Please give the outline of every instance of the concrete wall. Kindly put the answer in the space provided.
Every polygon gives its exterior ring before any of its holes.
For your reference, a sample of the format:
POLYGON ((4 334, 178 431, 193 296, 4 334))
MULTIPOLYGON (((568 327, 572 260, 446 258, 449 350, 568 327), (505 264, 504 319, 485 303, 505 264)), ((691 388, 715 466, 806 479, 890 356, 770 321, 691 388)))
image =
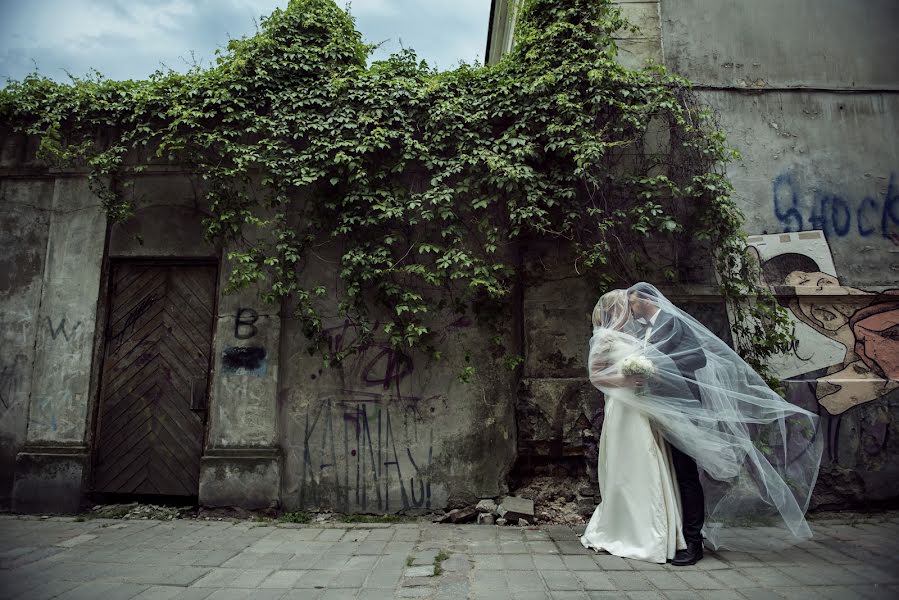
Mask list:
POLYGON ((794 320, 798 342, 775 361, 774 367, 788 382, 790 400, 820 413, 828 447, 815 502, 822 505, 895 499, 899 474, 899 354, 894 331, 899 322, 896 282, 899 271, 899 142, 899 60, 895 51, 899 37, 899 5, 891 0, 797 0, 793 2, 717 0, 661 0, 662 45, 667 66, 695 82, 703 100, 716 110, 731 145, 742 153, 742 159, 731 167, 730 176, 747 219, 749 239, 764 267, 767 282, 776 288, 794 320))
MULTIPOLYGON (((449 314, 436 316, 428 323, 434 333, 433 346, 443 354, 439 359, 423 352, 400 353, 391 348, 377 326, 374 339, 336 368, 323 369, 321 356, 308 354, 309 343, 289 310, 285 310, 282 344, 281 429, 285 456, 282 504, 288 509, 318 509, 372 513, 423 512, 505 493, 507 477, 515 458, 514 400, 516 373, 503 366, 503 353, 493 339, 514 349, 516 335, 511 312, 495 327, 478 321, 474 315, 449 314), (463 382, 458 376, 466 365, 476 368, 470 382, 463 382)), ((353 347, 360 337, 357 323, 332 317, 325 320, 331 353, 353 347)), ((311 278, 332 292, 339 288, 335 270, 336 248, 320 248, 318 262, 313 264, 311 278)), ((334 315, 335 298, 322 301, 322 315, 334 315)))
MULTIPOLYGON (((35 162, 32 141, 3 134, 0 140, 0 358, 0 503, 17 509, 74 511, 89 488, 92 433, 105 320, 105 269, 110 259, 215 259, 221 261, 208 416, 198 495, 202 504, 373 512, 412 512, 446 507, 504 493, 511 474, 549 468, 569 476, 593 475, 603 403, 583 377, 590 312, 598 294, 587 280, 578 277, 564 247, 521 248, 522 284, 500 326, 478 322, 473 315, 446 315, 433 321, 442 360, 423 353, 399 354, 378 337, 340 366, 324 369, 287 307, 262 306, 254 289, 223 296, 228 267, 225 250, 202 242, 202 211, 187 177, 164 169, 153 169, 136 182, 134 220, 109 227, 81 172, 53 173, 35 162), (526 361, 517 373, 502 365, 505 351, 522 352, 526 361), (470 383, 457 377, 465 365, 477 368, 470 383)), ((899 77, 895 56, 897 5, 888 0, 866 2, 797 0, 787 8, 772 1, 655 0, 619 3, 641 32, 620 35, 621 61, 633 67, 655 59, 694 80, 744 158, 730 170, 758 259, 794 318, 798 340, 774 365, 789 384, 790 400, 819 412, 828 445, 816 504, 835 505, 894 499, 899 469, 899 351, 895 343, 899 312, 895 281, 899 268, 899 147, 896 142, 899 77)), ((725 310, 710 286, 684 285, 664 291, 726 339, 730 334, 725 310)), ((326 321, 333 349, 345 348, 358 336, 355 323, 331 318, 326 321)), ((334 263, 323 260, 310 275, 335 289, 334 263)), ((501 52, 512 29, 497 26, 492 44, 501 52)))
POLYGON ((40 323, 38 318, 49 228, 53 180, 35 181, 4 179, 0 181, 0 203, 3 207, 0 223, 0 508, 8 508, 10 504, 15 470, 15 457, 24 445, 27 428, 28 406, 31 389, 37 331, 40 323))
POLYGON ((282 375, 280 353, 282 324, 278 307, 262 305, 255 287, 230 294, 220 293, 225 289, 230 264, 225 260, 220 275, 216 333, 213 350, 214 360, 207 440, 201 471, 199 502, 211 506, 239 506, 252 509, 280 506, 282 462, 281 441, 278 428, 278 388, 282 375))
POLYGON ((616 34, 615 39, 618 46, 618 61, 629 68, 638 68, 644 66, 649 61, 656 63, 663 63, 662 48, 660 42, 661 32, 659 8, 660 4, 659 0, 615 0, 623 15, 630 23, 639 29, 635 32, 620 31, 616 34))
MULTIPOLYGON (((637 32, 620 31, 614 36, 619 50, 619 61, 630 68, 642 67, 648 61, 662 63, 661 32, 659 10, 659 0, 615 0, 625 18, 633 25, 639 28, 637 32)), ((492 0, 490 21, 485 59, 485 64, 495 64, 505 54, 511 50, 514 40, 517 9, 517 0, 492 0)))
MULTIPOLYGON (((261 304, 258 288, 224 294, 230 267, 225 250, 202 241, 203 207, 198 204, 190 178, 168 168, 149 168, 128 192, 135 208, 132 219, 109 227, 97 200, 89 191, 84 173, 53 173, 34 161, 27 139, 3 135, 4 162, 0 167, 0 195, 5 209, 0 227, 0 309, 2 316, 0 356, 0 503, 17 511, 74 512, 91 489, 91 456, 104 353, 110 261, 220 261, 205 440, 197 492, 201 505, 251 508, 325 509, 382 513, 425 511, 502 494, 515 456, 514 371, 504 368, 493 338, 515 347, 518 337, 510 315, 499 329, 477 325, 473 317, 455 315, 434 324, 445 356, 438 361, 423 353, 401 356, 379 338, 338 368, 323 369, 321 355, 309 356, 307 342, 289 310, 261 304), (471 382, 464 383, 457 377, 465 366, 477 367, 471 382)), ((353 323, 328 322, 333 348, 348 346, 356 333, 353 323)), ((329 284, 335 283, 332 263, 321 263, 312 275, 329 284)))
POLYGON ((72 511, 77 508, 81 486, 87 470, 88 402, 92 392, 92 364, 101 269, 106 237, 106 219, 97 199, 90 191, 85 178, 47 172, 34 163, 33 145, 18 136, 3 135, 0 189, 5 210, 0 228, 3 262, 1 307, 3 318, 2 378, 3 412, 0 416, 2 476, 0 490, 5 503, 18 510, 53 509, 72 511))
POLYGON ((899 5, 892 0, 751 0, 660 0, 665 62, 673 70, 689 77, 699 86, 779 89, 802 88, 852 90, 898 90, 897 73, 899 62, 895 49, 898 41, 899 5))
MULTIPOLYGON (((899 322, 899 177, 899 122, 899 27, 899 4, 892 0, 797 0, 787 3, 770 0, 621 0, 616 3, 640 32, 618 34, 619 60, 630 68, 655 60, 693 81, 700 98, 715 110, 732 146, 743 154, 728 172, 747 218, 746 231, 767 278, 791 313, 798 341, 775 360, 773 367, 788 382, 789 400, 820 413, 827 449, 815 503, 822 506, 895 499, 899 468, 899 352, 894 335, 899 322)), ((589 475, 603 411, 583 377, 588 314, 598 294, 572 271, 563 249, 541 248, 525 254, 526 274, 523 308, 526 348, 524 379, 518 401, 520 469, 564 463, 575 472, 583 462, 589 475)), ((727 315, 710 286, 669 289, 674 298, 724 337, 729 338, 727 315)), ((510 30, 501 28, 491 41, 493 50, 511 48, 510 30)), ((495 3, 506 11, 509 1, 495 3)))

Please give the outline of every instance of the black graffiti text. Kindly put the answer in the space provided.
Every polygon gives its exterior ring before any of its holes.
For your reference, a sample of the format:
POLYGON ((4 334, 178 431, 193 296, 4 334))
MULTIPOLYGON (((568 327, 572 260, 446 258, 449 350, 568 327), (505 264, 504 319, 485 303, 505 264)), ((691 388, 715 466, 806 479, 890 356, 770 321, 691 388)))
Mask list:
POLYGON ((259 320, 259 315, 257 311, 251 308, 240 308, 237 312, 235 323, 234 338, 244 340, 252 338, 257 334, 258 330, 255 324, 259 320))

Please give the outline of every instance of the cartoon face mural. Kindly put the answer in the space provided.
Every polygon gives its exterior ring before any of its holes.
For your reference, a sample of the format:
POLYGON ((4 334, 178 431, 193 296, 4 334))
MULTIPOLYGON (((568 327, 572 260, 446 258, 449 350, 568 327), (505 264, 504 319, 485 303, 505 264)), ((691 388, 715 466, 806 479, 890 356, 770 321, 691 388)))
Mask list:
POLYGON ((825 368, 825 375, 816 377, 815 395, 820 405, 832 415, 838 415, 855 406, 878 399, 899 386, 899 289, 876 293, 841 285, 835 269, 827 240, 821 231, 752 236, 748 240, 760 262, 765 283, 772 287, 790 311, 797 341, 774 362, 775 373, 783 379, 798 378, 825 368))

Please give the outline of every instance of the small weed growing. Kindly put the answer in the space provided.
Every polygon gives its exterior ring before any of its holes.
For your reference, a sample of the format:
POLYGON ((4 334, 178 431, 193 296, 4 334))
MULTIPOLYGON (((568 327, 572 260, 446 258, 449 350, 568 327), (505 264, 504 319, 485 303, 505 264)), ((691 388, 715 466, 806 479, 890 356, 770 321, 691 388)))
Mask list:
POLYGON ((442 575, 443 571, 442 563, 451 556, 446 551, 442 550, 434 557, 434 576, 438 576, 442 575))
POLYGON ((285 513, 279 517, 279 521, 289 523, 293 523, 304 524, 308 523, 312 520, 312 516, 308 513, 303 511, 298 511, 296 512, 291 512, 285 513))

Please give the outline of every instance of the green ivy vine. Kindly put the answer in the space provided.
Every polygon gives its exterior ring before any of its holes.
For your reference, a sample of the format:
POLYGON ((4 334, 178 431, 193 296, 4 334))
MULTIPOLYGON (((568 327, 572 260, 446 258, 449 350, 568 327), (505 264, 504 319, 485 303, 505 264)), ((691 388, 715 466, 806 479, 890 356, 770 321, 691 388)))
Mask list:
POLYGON ((262 21, 255 36, 230 41, 212 66, 183 73, 159 72, 142 81, 110 81, 97 74, 62 84, 35 74, 0 91, 0 120, 41 139, 41 156, 56 164, 88 167, 92 185, 114 221, 133 213, 128 188, 149 164, 173 164, 192 174, 211 215, 206 221, 206 236, 229 249, 231 288, 261 283, 267 301, 289 303, 311 341, 323 341, 323 300, 337 298, 337 313, 362 325, 361 345, 372 335, 385 335, 397 349, 429 345, 429 320, 439 313, 504 301, 521 273, 515 262, 519 246, 534 241, 561 240, 571 248, 575 269, 596 281, 597 294, 620 281, 683 282, 693 265, 714 263, 722 294, 733 306, 739 352, 764 375, 766 360, 792 339, 785 312, 759 282, 756 265, 747 259, 742 217, 723 169, 734 157, 712 115, 698 104, 688 82, 656 65, 633 71, 618 65, 613 33, 629 27, 611 0, 525 0, 520 7, 514 49, 494 66, 463 65, 438 73, 407 50, 367 66, 372 47, 363 42, 351 16, 330 0, 294 0, 262 21), (311 258, 325 247, 334 249, 340 289, 322 288, 309 273, 311 258))

